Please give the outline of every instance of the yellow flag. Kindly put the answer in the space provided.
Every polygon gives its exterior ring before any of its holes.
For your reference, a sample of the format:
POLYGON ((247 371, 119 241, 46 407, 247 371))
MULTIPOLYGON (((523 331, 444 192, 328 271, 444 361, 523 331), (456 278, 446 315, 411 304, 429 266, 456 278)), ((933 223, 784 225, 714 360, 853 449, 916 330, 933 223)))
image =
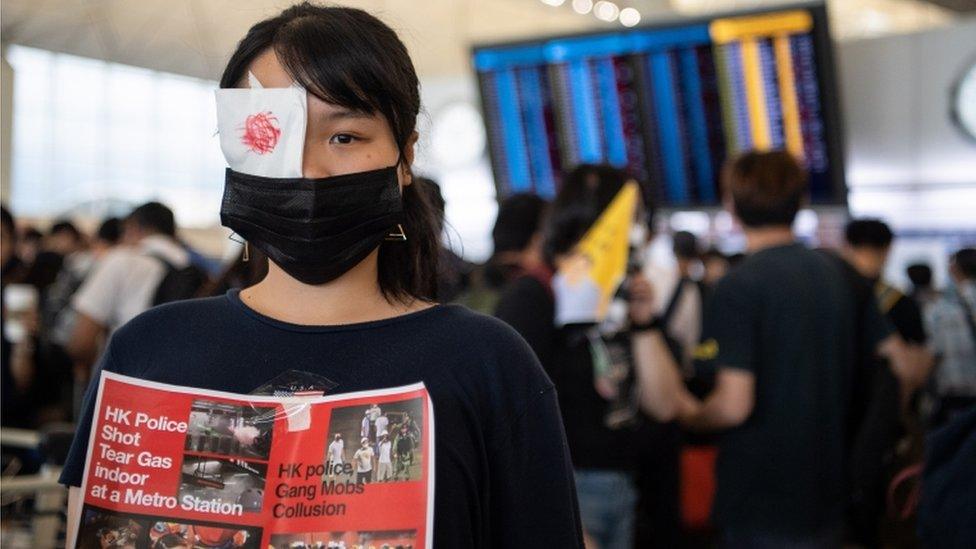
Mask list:
POLYGON ((610 302, 617 289, 626 276, 629 254, 630 234, 638 204, 639 190, 637 182, 628 181, 590 229, 585 234, 576 248, 577 254, 585 258, 589 269, 588 278, 594 282, 600 291, 600 303, 596 318, 602 320, 605 316, 610 302))

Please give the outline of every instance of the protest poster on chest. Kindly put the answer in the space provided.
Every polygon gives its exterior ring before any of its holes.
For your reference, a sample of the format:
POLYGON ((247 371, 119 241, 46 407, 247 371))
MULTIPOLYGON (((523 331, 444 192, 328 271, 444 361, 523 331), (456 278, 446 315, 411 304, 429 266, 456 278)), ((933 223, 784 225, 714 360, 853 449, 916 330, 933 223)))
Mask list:
POLYGON ((434 423, 432 403, 423 384, 347 394, 320 396, 255 396, 210 391, 151 382, 104 371, 100 381, 82 486, 83 508, 73 547, 295 548, 300 547, 346 548, 394 546, 431 547, 434 470, 434 423))

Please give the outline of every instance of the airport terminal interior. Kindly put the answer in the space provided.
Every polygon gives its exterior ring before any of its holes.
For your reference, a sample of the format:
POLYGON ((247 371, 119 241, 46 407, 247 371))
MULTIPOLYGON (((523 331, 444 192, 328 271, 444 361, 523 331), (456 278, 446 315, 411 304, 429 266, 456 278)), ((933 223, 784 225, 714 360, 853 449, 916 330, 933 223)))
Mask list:
POLYGON ((2 434, 0 548, 119 547, 410 549, 422 547, 577 547, 591 549, 750 547, 976 548, 976 0, 360 0, 5 0, 0 7, 0 201, 2 205, 2 434), (135 409, 131 429, 112 398, 135 409), (387 389, 423 391, 396 402, 387 389), (135 383, 133 392, 111 393, 111 383, 135 383))

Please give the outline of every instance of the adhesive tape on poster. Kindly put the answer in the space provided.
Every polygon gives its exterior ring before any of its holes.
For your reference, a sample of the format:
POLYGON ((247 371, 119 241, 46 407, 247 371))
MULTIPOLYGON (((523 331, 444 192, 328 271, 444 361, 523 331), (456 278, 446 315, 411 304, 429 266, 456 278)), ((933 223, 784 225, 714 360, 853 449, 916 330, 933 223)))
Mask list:
POLYGON ((294 432, 308 430, 311 426, 311 406, 308 398, 288 398, 283 401, 283 406, 288 425, 288 432, 294 432))

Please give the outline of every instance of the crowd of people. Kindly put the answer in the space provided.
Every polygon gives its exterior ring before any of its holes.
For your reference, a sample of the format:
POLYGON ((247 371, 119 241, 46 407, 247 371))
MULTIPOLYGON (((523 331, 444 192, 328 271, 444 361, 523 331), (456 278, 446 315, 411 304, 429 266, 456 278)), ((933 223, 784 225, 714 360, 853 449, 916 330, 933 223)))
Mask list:
POLYGON ((3 339, 3 426, 33 429, 52 422, 71 421, 76 417, 81 396, 108 336, 117 328, 154 305, 213 294, 236 269, 233 264, 224 275, 214 272, 213 262, 178 238, 173 211, 159 202, 149 202, 133 209, 125 218, 106 218, 92 234, 85 234, 70 220, 57 220, 45 234, 31 226, 17 225, 11 213, 3 208, 2 281, 4 289, 4 325, 17 327, 12 334, 6 330, 3 339), (6 297, 12 297, 16 303, 8 303, 6 297))
MULTIPOLYGON (((556 386, 574 469, 582 521, 589 541, 602 549, 672 545, 717 537, 729 547, 784 546, 803 540, 828 547, 844 539, 871 548, 923 534, 939 540, 948 534, 936 525, 949 494, 926 494, 922 486, 954 491, 956 459, 942 454, 938 464, 927 464, 925 437, 972 418, 976 401, 976 249, 964 247, 951 255, 947 290, 934 289, 932 269, 923 263, 907 267, 912 288, 906 294, 883 278, 895 234, 881 219, 854 219, 846 225, 844 245, 834 250, 812 249, 798 242, 790 227, 804 197, 804 174, 794 160, 783 153, 751 153, 731 163, 724 180, 748 244, 744 254, 726 255, 689 231, 672 233, 673 266, 665 269, 646 262, 655 224, 652 207, 639 210, 631 240, 631 270, 619 293, 629 302, 629 329, 623 332, 586 325, 559 322, 560 311, 573 296, 553 289, 553 275, 572 260, 575 246, 629 179, 624 172, 606 166, 582 165, 570 174, 553 202, 525 193, 502 199, 493 232, 494 254, 486 266, 443 260, 441 274, 453 298, 479 305, 515 328, 531 347, 556 386), (696 447, 717 450, 717 465, 692 471, 716 479, 712 524, 689 523, 683 493, 701 487, 688 481, 685 454, 696 447), (627 390, 611 399, 602 389, 597 357, 606 344, 617 350, 622 340, 627 390), (942 470, 922 485, 920 468, 940 464, 942 470), (620 409, 638 410, 621 421, 620 409)), ((68 220, 58 220, 45 232, 19 224, 3 209, 2 277, 5 297, 3 339, 3 426, 29 428, 73 419, 98 354, 111 332, 149 307, 170 301, 218 294, 258 282, 268 270, 259 250, 247 250, 220 272, 178 237, 173 212, 157 201, 138 206, 125 219, 108 218, 89 236, 68 220)), ((357 482, 386 482, 408 474, 413 433, 374 406, 364 412, 360 444, 350 452, 357 482)), ((347 459, 344 442, 338 433, 329 445, 329 459, 342 463, 347 459)))
MULTIPOLYGON (((365 410, 360 426, 360 445, 350 450, 352 454, 353 478, 349 479, 361 484, 376 482, 394 482, 402 480, 411 480, 411 469, 417 460, 415 453, 420 450, 421 430, 407 412, 387 413, 376 403, 365 410)), ((326 456, 328 474, 329 480, 346 480, 339 472, 343 464, 347 463, 345 440, 342 433, 335 433, 328 446, 326 456)))
MULTIPOLYGON (((976 249, 966 247, 952 254, 948 289, 939 292, 931 287, 931 269, 917 264, 908 269, 915 286, 907 296, 883 278, 894 235, 884 222, 874 219, 850 220, 840 249, 813 249, 799 242, 791 227, 805 196, 805 173, 791 156, 776 152, 744 154, 729 165, 723 181, 748 245, 743 255, 726 255, 715 249, 703 250, 698 238, 687 231, 673 234, 674 269, 670 272, 641 263, 654 222, 649 209, 640 214, 632 252, 638 264, 623 285, 629 296, 630 328, 626 335, 636 399, 643 410, 641 420, 620 424, 609 420, 616 405, 601 392, 599 350, 577 325, 559 325, 560 301, 574 298, 553 288, 553 274, 571 259, 574 247, 627 180, 626 174, 604 166, 581 166, 568 176, 553 203, 518 194, 502 201, 494 233, 496 252, 490 268, 505 281, 494 311, 529 342, 556 386, 574 467, 583 528, 590 541, 600 548, 671 546, 714 539, 728 547, 839 547, 842 541, 868 547, 910 545, 919 533, 931 546, 953 546, 975 535, 961 495, 972 488, 972 463, 959 439, 923 441, 954 423, 973 440, 976 409, 976 335, 972 313, 976 300, 976 249), (689 492, 702 488, 687 473, 716 476, 712 528, 687 521, 689 492), (701 446, 717 448, 717 463, 712 470, 685 458, 701 446)), ((601 345, 621 335, 603 332, 601 345)))
MULTIPOLYGON (((726 255, 689 231, 671 234, 674 265, 665 269, 646 261, 655 226, 652 208, 640 208, 631 237, 629 274, 617 295, 629 303, 627 331, 559 320, 572 295, 552 287, 555 273, 572 261, 576 245, 629 179, 624 172, 607 166, 582 165, 570 174, 553 202, 525 193, 502 199, 493 232, 494 254, 484 266, 442 259, 440 275, 452 298, 480 307, 513 326, 531 347, 556 387, 573 465, 583 527, 589 542, 602 549, 675 545, 717 539, 729 547, 786 546, 803 541, 815 546, 834 546, 842 540, 873 548, 924 535, 935 541, 956 535, 939 528, 953 495, 973 483, 958 484, 960 461, 938 434, 962 421, 972 428, 976 399, 976 248, 962 248, 951 255, 947 289, 934 289, 932 268, 916 263, 906 269, 913 286, 905 294, 883 277, 895 235, 881 219, 854 219, 846 225, 844 245, 834 250, 810 249, 790 229, 805 192, 803 169, 784 153, 749 153, 729 165, 724 181, 748 245, 743 254, 726 255), (689 481, 686 454, 697 447, 717 451, 717 465, 691 471, 716 479, 713 521, 706 525, 690 523, 684 493, 701 487, 689 481), (625 389, 611 398, 603 388, 598 357, 606 350, 623 352, 625 389)), ((125 219, 107 218, 89 235, 68 220, 58 220, 45 232, 18 223, 3 209, 3 426, 29 428, 75 419, 80 397, 108 335, 151 306, 176 300, 215 295, 259 282, 268 269, 260 250, 246 250, 221 271, 179 238, 172 211, 157 201, 138 206, 125 219)), ((364 412, 359 443, 350 452, 357 482, 386 482, 407 476, 416 434, 401 420, 396 425, 375 405, 364 412)), ((345 442, 338 433, 330 443, 328 460, 347 461, 345 442)))

